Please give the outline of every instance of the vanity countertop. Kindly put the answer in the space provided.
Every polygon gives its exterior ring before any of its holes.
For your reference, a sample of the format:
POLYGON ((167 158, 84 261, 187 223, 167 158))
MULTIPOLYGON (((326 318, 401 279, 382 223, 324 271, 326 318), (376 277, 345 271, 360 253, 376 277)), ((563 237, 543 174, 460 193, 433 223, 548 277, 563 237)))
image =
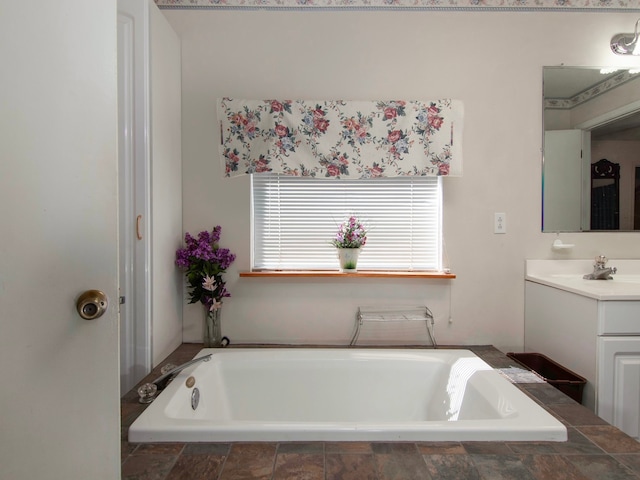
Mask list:
POLYGON ((525 280, 537 283, 595 299, 601 301, 629 301, 640 300, 640 260, 618 259, 609 259, 607 266, 616 267, 617 271, 612 280, 585 280, 582 276, 593 271, 593 260, 526 260, 525 280))

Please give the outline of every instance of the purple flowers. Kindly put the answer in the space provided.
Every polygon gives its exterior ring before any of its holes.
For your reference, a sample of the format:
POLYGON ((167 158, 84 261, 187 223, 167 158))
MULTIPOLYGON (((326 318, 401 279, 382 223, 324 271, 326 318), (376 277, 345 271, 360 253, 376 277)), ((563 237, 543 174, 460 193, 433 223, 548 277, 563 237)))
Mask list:
POLYGON ((351 216, 341 224, 335 237, 331 242, 336 248, 359 248, 365 245, 367 238, 366 236, 367 232, 363 224, 354 216, 351 216))
POLYGON ((203 231, 195 238, 188 233, 184 234, 186 247, 176 250, 176 265, 186 269, 186 276, 190 289, 190 303, 201 302, 212 310, 220 307, 222 298, 230 296, 222 279, 222 275, 235 259, 235 255, 225 248, 219 248, 218 244, 221 233, 221 227, 216 225, 211 232, 203 231))

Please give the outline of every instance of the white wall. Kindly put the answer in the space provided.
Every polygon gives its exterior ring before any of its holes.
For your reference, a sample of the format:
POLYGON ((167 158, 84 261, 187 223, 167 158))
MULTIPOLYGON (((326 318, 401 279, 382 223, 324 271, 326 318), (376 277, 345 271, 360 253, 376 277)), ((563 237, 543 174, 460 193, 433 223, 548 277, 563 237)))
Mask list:
MULTIPOLYGON (((523 348, 525 258, 554 258, 550 247, 555 235, 541 233, 542 66, 547 65, 639 65, 640 59, 614 56, 608 47, 612 34, 629 31, 638 16, 634 13, 345 11, 341 12, 210 11, 164 10, 165 15, 182 39, 184 229, 193 232, 219 224, 223 227, 222 242, 239 256, 226 278, 232 297, 224 302, 223 333, 237 342, 346 343, 352 331, 356 304, 427 302, 435 313, 437 340, 444 344, 493 344, 504 350, 523 348), (219 137, 214 101, 222 95, 240 98, 376 99, 457 97, 465 103, 464 177, 444 179, 444 233, 450 267, 458 277, 452 281, 350 279, 337 280, 239 279, 237 271, 250 269, 250 195, 248 178, 223 179, 217 152, 219 137), (507 235, 493 235, 493 212, 507 213, 507 235)), ((562 253, 562 258, 587 258, 602 253, 611 258, 640 256, 637 233, 585 233, 562 235, 567 242, 577 244, 574 250, 562 253)), ((184 341, 199 341, 201 313, 198 306, 184 304, 184 341)))

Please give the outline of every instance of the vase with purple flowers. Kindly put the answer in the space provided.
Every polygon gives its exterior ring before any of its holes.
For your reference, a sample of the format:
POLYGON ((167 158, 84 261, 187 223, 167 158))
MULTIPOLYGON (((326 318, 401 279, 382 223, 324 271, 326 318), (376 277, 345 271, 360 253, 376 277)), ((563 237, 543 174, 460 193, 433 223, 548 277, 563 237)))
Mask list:
POLYGON ((230 296, 222 275, 235 259, 235 255, 225 248, 218 247, 222 228, 216 225, 211 232, 207 231, 200 232, 196 238, 187 233, 185 235, 185 246, 176 250, 176 264, 186 270, 186 278, 189 289, 189 303, 202 303, 204 311, 203 332, 203 343, 205 347, 220 347, 225 345, 224 339, 221 328, 221 310, 223 298, 230 296))

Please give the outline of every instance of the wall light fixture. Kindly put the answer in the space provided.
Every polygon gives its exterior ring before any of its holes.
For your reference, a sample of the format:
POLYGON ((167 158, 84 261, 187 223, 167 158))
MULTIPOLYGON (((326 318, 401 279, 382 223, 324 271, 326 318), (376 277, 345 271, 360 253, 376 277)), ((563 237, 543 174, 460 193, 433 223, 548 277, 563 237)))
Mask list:
POLYGON ((640 19, 637 19, 635 26, 634 34, 618 34, 613 37, 610 44, 612 51, 617 54, 624 55, 640 55, 640 45, 638 27, 640 19))

